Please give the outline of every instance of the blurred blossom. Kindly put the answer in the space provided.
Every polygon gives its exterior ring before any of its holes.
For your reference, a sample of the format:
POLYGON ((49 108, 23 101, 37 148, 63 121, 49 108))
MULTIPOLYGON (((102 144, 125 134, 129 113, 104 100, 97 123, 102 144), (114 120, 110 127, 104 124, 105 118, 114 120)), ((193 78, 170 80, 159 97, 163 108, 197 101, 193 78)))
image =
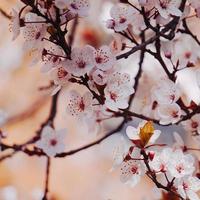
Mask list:
POLYGON ((15 187, 11 186, 9 186, 2 188, 0 191, 0 199, 5 200, 19 200, 18 197, 17 191, 15 187))

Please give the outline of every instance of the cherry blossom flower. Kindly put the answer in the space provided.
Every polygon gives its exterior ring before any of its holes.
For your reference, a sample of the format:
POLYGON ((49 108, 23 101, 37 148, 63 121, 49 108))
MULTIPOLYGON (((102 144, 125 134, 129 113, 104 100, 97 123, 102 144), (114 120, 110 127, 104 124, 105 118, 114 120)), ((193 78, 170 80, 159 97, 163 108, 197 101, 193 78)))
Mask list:
POLYGON ((182 14, 182 13, 178 8, 180 5, 181 1, 179 0, 155 0, 154 3, 155 8, 156 8, 161 16, 166 19, 171 15, 178 16, 180 17, 182 14))
POLYGON ((70 11, 75 14, 79 15, 80 17, 84 17, 88 15, 89 11, 89 1, 87 0, 67 0, 67 6, 70 11))
POLYGON ((175 103, 171 104, 163 104, 158 107, 157 112, 157 116, 161 119, 159 120, 160 124, 165 125, 172 123, 173 124, 177 123, 181 118, 182 114, 182 111, 178 104, 175 103))
POLYGON ((188 66, 195 65, 195 64, 200 56, 199 49, 200 51, 199 45, 187 35, 181 35, 176 41, 174 45, 174 58, 175 60, 179 60, 179 69, 181 69, 188 66))
POLYGON ((130 142, 126 140, 125 139, 124 137, 120 137, 120 141, 118 145, 114 148, 113 155, 113 165, 111 171, 115 169, 115 168, 119 166, 123 163, 124 159, 128 153, 129 149, 131 144, 127 142, 130 142))
POLYGON ((43 150, 48 156, 53 157, 57 154, 63 152, 65 148, 64 140, 66 136, 66 129, 59 130, 55 130, 51 127, 49 126, 45 126, 42 131, 41 138, 39 141, 37 141, 35 145, 39 148, 43 150))
POLYGON ((144 164, 140 161, 134 160, 130 160, 128 161, 124 161, 121 165, 121 173, 120 180, 124 183, 126 183, 132 186, 133 187, 137 184, 138 184, 141 178, 141 177, 145 172, 145 168, 144 164))
MULTIPOLYGON (((27 26, 22 27, 22 33, 25 39, 25 41, 24 45, 25 49, 31 49, 35 48, 38 49, 42 48, 42 39, 45 37, 46 33, 46 25, 41 23, 29 23, 25 25, 27 26)), ((39 21, 43 20, 43 18, 39 17, 36 15, 32 13, 28 13, 27 15, 26 13, 25 20, 26 22, 39 21)))
MULTIPOLYGON (((130 140, 132 140, 137 146, 138 142, 140 146, 140 143, 144 143, 143 146, 145 145, 146 147, 146 145, 155 143, 155 142, 159 137, 161 133, 161 131, 159 130, 154 130, 154 129, 151 123, 144 121, 142 121, 138 126, 137 128, 136 128, 132 126, 128 126, 126 129, 126 133, 130 140), (141 136, 141 131, 146 128, 147 128, 148 133, 146 134, 152 134, 147 136, 149 137, 146 139, 141 136), (145 126, 149 125, 149 128, 148 128, 145 126), (149 131, 151 132, 153 133, 149 133, 149 131), (144 141, 141 140, 146 140, 144 141)), ((145 131, 147 130, 143 130, 145 131)))
POLYGON ((87 0, 55 0, 55 6, 60 9, 67 9, 65 8, 69 9, 69 11, 73 14, 78 15, 80 17, 84 17, 88 15, 89 11, 89 1, 87 0))
POLYGON ((66 67, 67 71, 71 72, 73 75, 77 76, 81 76, 85 75, 85 74, 90 72, 90 71, 95 65, 94 55, 95 49, 92 47, 88 45, 84 46, 86 47, 80 48, 76 48, 72 49, 71 58, 71 60, 67 60, 66 63, 66 67))
POLYGON ((158 86, 157 84, 152 90, 152 98, 156 101, 161 104, 170 104, 176 102, 180 97, 180 89, 177 84, 176 84, 172 81, 168 79, 160 81, 158 86))
POLYGON ((67 84, 69 79, 71 78, 71 74, 69 72, 68 73, 64 67, 64 62, 62 63, 58 66, 55 68, 51 70, 50 74, 51 78, 54 82, 54 83, 56 86, 56 87, 53 92, 52 95, 56 94, 61 88, 63 86, 67 84))
POLYGON ((99 48, 95 51, 95 66, 100 69, 104 71, 109 69, 113 67, 114 66, 116 61, 116 57, 114 55, 111 51, 111 49, 107 46, 105 45, 99 48))
POLYGON ((90 114, 88 115, 83 115, 82 121, 86 126, 88 133, 92 133, 97 135, 101 130, 102 126, 101 122, 103 122, 105 120, 112 118, 113 113, 108 111, 105 105, 97 105, 97 102, 94 101, 93 104, 96 106, 93 106, 91 111, 92 116, 92 118, 90 114))
POLYGON ((173 153, 171 148, 165 148, 160 152, 155 152, 153 159, 154 160, 150 160, 149 163, 150 167, 157 173, 160 172, 164 173, 168 171, 168 166, 171 154, 173 153))
POLYGON ((105 104, 110 110, 117 111, 120 109, 124 109, 128 107, 128 97, 135 92, 131 85, 124 85, 112 84, 114 85, 109 85, 105 88, 104 93, 105 91, 105 95, 106 101, 105 99, 105 104))
POLYGON ((184 154, 182 150, 179 149, 175 151, 171 154, 171 156, 168 168, 169 172, 170 173, 172 177, 179 178, 181 178, 188 175, 192 175, 195 169, 194 164, 194 157, 192 155, 188 154, 184 154))
POLYGON ((20 32, 20 24, 19 13, 14 9, 12 9, 12 17, 11 21, 12 21, 11 25, 13 36, 12 40, 14 40, 19 36, 20 32))
POLYGON ((191 200, 198 200, 200 199, 198 195, 195 193, 198 192, 200 189, 200 180, 196 177, 190 177, 192 176, 184 178, 183 179, 179 179, 176 184, 177 188, 178 188, 178 192, 181 196, 182 197, 185 199, 189 198, 191 200))
POLYGON ((134 19, 135 10, 130 6, 125 4, 118 4, 113 6, 110 12, 110 14, 112 18, 107 21, 107 27, 110 28, 111 28, 118 32, 125 30, 129 27, 127 26, 131 24, 133 19, 134 19))
POLYGON ((90 92, 87 92, 82 96, 77 92, 74 90, 72 90, 69 95, 69 102, 67 106, 67 112, 71 114, 72 116, 83 117, 87 115, 91 115, 92 113, 92 108, 93 98, 90 92))
POLYGON ((200 114, 198 114, 194 115, 190 120, 183 121, 182 124, 185 130, 189 131, 190 132, 195 132, 197 131, 200 135, 200 114))
POLYGON ((113 73, 115 74, 111 75, 109 79, 106 87, 104 91, 106 100, 105 99, 105 104, 109 109, 114 111, 118 111, 118 109, 124 109, 128 107, 128 99, 130 95, 134 93, 134 89, 131 82, 130 77, 130 75, 126 73, 123 74, 119 73, 113 73))
POLYGON ((190 36, 186 35, 177 35, 175 39, 171 41, 167 41, 160 43, 162 44, 162 48, 166 57, 172 60, 173 63, 177 63, 178 61, 178 69, 182 69, 189 66, 193 66, 197 61, 200 56, 199 50, 199 46, 190 36))

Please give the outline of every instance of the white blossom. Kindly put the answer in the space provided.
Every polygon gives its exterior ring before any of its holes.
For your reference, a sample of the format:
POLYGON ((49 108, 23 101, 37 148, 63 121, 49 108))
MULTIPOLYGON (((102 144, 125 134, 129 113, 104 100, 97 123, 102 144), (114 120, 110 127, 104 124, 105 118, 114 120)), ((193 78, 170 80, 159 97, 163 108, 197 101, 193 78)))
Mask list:
POLYGON ((179 150, 175 150, 171 155, 171 156, 168 168, 170 173, 172 177, 179 178, 189 175, 187 176, 192 175, 195 169, 194 164, 194 157, 192 155, 188 154, 184 154, 182 150, 178 149, 179 150))
POLYGON ((157 172, 161 172, 163 173, 168 171, 168 166, 170 159, 172 153, 173 153, 171 148, 165 148, 160 152, 155 152, 153 160, 150 161, 149 164, 152 169, 156 172, 159 173, 157 172))
POLYGON ((67 60, 66 63, 66 67, 67 71, 71 72, 73 75, 78 76, 82 76, 87 73, 89 73, 91 69, 95 66, 94 54, 95 50, 94 48, 88 45, 87 45, 82 48, 76 48, 72 49, 71 58, 71 60, 67 60))
POLYGON ((118 4, 113 6, 110 12, 110 14, 112 18, 107 21, 107 27, 110 28, 114 29, 114 30, 119 32, 120 31, 126 30, 131 23, 134 18, 135 11, 131 6, 124 4, 118 4))
POLYGON ((72 90, 69 95, 69 101, 67 107, 67 112, 71 114, 72 116, 83 117, 87 115, 89 115, 89 117, 92 113, 92 108, 93 98, 91 93, 89 92, 84 93, 84 94, 82 97, 77 91, 73 90, 72 90))
POLYGON ((103 70, 103 71, 111 69, 115 64, 116 60, 115 56, 111 51, 111 49, 107 46, 105 45, 99 48, 95 51, 95 66, 101 70, 103 70))
POLYGON ((158 107, 157 112, 157 116, 161 119, 159 120, 160 124, 164 125, 172 123, 172 124, 176 123, 180 120, 182 115, 182 111, 179 105, 175 103, 171 104, 163 104, 158 107))
POLYGON ((66 129, 59 130, 55 130, 51 127, 49 126, 45 126, 42 131, 41 138, 39 141, 37 141, 35 145, 39 148, 43 150, 48 156, 53 157, 57 154, 60 153, 62 153, 65 149, 65 145, 64 141, 66 136, 66 129))
POLYGON ((198 195, 199 194, 195 194, 200 190, 200 181, 197 177, 193 177, 191 176, 189 177, 188 177, 181 179, 178 180, 176 185, 177 185, 178 190, 177 190, 178 192, 184 199, 189 198, 191 200, 198 200, 200 199, 198 195))
POLYGON ((141 177, 145 172, 145 168, 144 164, 140 161, 134 160, 127 160, 129 161, 124 161, 121 165, 121 173, 120 180, 124 183, 126 183, 132 186, 133 187, 137 184, 138 184, 141 178, 141 177))
POLYGON ((158 11, 161 16, 166 19, 171 15, 177 16, 181 16, 182 14, 182 13, 179 9, 178 7, 180 6, 181 0, 154 0, 154 5, 155 7, 158 11))
POLYGON ((170 104, 176 102, 180 97, 180 89, 177 84, 176 84, 172 81, 168 79, 164 80, 161 80, 157 86, 153 87, 152 92, 153 99, 154 99, 160 104, 170 104))

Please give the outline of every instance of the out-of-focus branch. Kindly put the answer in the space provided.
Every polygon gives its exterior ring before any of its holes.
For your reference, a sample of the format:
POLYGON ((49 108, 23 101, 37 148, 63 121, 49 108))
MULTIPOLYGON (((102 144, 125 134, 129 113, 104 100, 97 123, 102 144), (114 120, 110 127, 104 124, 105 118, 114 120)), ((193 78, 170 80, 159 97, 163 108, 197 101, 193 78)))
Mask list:
POLYGON ((0 8, 0 12, 5 18, 10 19, 11 19, 11 16, 5 12, 2 8, 0 8))
POLYGON ((20 122, 27 119, 28 118, 34 115, 40 108, 46 104, 49 99, 47 95, 40 97, 33 102, 29 107, 20 113, 10 117, 7 119, 6 124, 7 125, 19 122, 20 120, 20 122))

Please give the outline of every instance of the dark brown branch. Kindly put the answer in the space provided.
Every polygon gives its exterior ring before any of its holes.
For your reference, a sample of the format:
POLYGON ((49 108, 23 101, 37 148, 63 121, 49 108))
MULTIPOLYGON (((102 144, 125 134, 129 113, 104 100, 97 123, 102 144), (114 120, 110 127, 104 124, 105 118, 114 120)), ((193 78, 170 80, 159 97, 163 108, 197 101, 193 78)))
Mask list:
POLYGON ((49 185, 50 172, 51 160, 48 156, 47 158, 46 173, 45 186, 44 195, 42 199, 43 200, 48 200, 49 185))
POLYGON ((154 173, 151 169, 149 164, 149 160, 148 156, 144 150, 141 150, 141 155, 143 155, 144 159, 144 163, 147 169, 147 173, 146 174, 153 182, 157 187, 158 188, 162 189, 177 196, 178 197, 182 200, 184 200, 184 198, 182 198, 179 194, 174 191, 173 192, 173 187, 174 179, 166 186, 160 183, 157 179, 156 173, 154 173))

